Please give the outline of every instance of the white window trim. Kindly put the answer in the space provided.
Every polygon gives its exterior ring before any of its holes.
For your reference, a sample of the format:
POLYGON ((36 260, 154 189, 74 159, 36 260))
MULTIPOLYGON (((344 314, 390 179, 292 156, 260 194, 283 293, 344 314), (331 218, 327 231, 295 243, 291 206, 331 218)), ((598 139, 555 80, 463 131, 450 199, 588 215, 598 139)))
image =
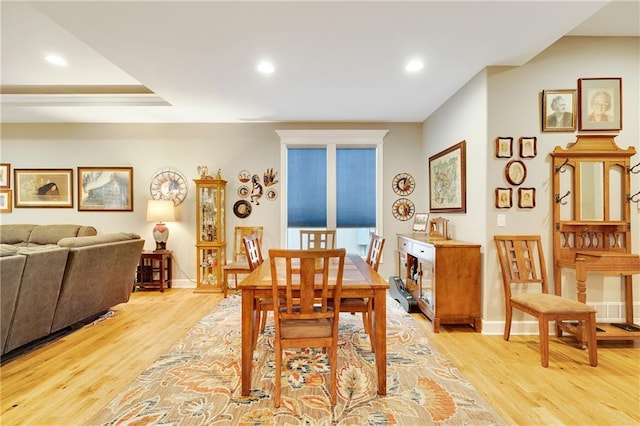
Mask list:
MULTIPOLYGON (((275 130, 281 141, 280 159, 281 171, 280 201, 281 205, 280 224, 280 246, 284 248, 287 240, 287 224, 286 220, 287 214, 287 169, 287 151, 289 147, 313 146, 326 148, 328 153, 327 164, 328 169, 335 169, 336 153, 337 146, 344 147, 365 146, 376 147, 377 155, 377 188, 383 189, 383 148, 384 138, 390 129, 347 129, 343 130, 337 129, 318 130, 314 129, 299 130, 275 130)), ((383 203, 382 196, 376 198, 376 223, 378 227, 377 231, 383 236, 383 203)), ((329 177, 328 186, 329 190, 328 197, 329 203, 335 202, 335 182, 331 182, 335 177, 329 177)), ((327 215, 328 228, 336 229, 336 215, 327 215)), ((332 207, 335 212, 335 206, 328 206, 328 210, 332 207)))

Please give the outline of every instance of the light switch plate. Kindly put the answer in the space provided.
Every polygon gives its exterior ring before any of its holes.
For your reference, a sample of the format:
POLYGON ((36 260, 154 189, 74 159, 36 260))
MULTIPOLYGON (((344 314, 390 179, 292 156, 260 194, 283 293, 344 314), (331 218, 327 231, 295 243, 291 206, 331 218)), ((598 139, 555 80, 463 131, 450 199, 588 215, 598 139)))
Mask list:
POLYGON ((503 214, 498 214, 497 217, 497 226, 502 227, 506 226, 506 216, 503 214))

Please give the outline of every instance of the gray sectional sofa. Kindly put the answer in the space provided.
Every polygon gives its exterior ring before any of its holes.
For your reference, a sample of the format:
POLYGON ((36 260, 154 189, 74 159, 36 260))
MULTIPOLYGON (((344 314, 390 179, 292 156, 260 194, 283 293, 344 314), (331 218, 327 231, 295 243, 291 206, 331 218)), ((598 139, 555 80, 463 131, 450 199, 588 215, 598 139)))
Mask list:
POLYGON ((139 235, 131 233, 117 233, 98 235, 94 227, 75 225, 60 225, 2 224, 0 228, 0 346, 3 355, 13 350, 84 320, 98 316, 113 306, 128 301, 132 290, 136 269, 144 243, 139 235))

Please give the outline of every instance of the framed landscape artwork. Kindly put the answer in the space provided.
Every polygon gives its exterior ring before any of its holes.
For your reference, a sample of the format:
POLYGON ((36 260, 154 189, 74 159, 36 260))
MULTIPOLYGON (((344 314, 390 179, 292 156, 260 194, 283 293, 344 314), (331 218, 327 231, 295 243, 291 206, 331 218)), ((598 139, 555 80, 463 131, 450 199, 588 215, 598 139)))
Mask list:
POLYGON ((133 167, 78 167, 78 211, 133 211, 133 167))
POLYGON ((579 130, 622 130, 622 85, 621 78, 582 78, 578 80, 578 92, 580 101, 579 130))
POLYGON ((73 169, 14 169, 14 182, 15 207, 38 207, 73 208, 73 169))
POLYGON ((458 212, 462 213, 466 212, 466 142, 464 140, 434 155, 429 158, 430 212, 458 212))

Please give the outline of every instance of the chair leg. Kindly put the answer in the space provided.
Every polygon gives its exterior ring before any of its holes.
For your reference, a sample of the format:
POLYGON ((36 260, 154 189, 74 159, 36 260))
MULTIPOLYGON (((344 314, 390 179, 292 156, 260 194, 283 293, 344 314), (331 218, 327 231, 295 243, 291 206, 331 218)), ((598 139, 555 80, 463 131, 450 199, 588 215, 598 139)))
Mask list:
POLYGON ((538 318, 539 326, 540 351, 541 355, 541 363, 543 367, 548 367, 549 359, 549 319, 544 315, 538 318))
POLYGON ((510 333, 512 318, 512 314, 513 314, 511 305, 510 307, 509 305, 506 310, 505 326, 504 331, 504 335, 503 337, 505 341, 508 341, 510 337, 510 333))
POLYGON ((330 368, 330 397, 332 405, 336 405, 337 395, 337 347, 333 346, 329 348, 330 368))
POLYGON ((597 343, 596 320, 596 313, 589 313, 589 319, 586 323, 587 342, 588 346, 590 365, 594 367, 598 366, 597 351, 597 343))
POLYGON ((282 350, 278 344, 275 351, 276 364, 274 380, 275 381, 274 385, 274 407, 278 409, 280 405, 281 393, 281 378, 282 350))
POLYGON ((222 288, 223 292, 224 298, 227 298, 228 290, 228 271, 225 270, 224 272, 223 283, 222 282, 223 290, 222 288))
POLYGON ((255 321, 253 330, 252 343, 254 350, 256 346, 259 333, 259 325, 261 321, 261 316, 262 314, 260 300, 256 300, 254 303, 254 309, 255 321))
POLYGON ((268 311, 267 309, 263 309, 261 305, 260 310, 261 310, 260 317, 261 315, 260 327, 260 333, 264 333, 266 327, 266 323, 267 319, 268 311))

